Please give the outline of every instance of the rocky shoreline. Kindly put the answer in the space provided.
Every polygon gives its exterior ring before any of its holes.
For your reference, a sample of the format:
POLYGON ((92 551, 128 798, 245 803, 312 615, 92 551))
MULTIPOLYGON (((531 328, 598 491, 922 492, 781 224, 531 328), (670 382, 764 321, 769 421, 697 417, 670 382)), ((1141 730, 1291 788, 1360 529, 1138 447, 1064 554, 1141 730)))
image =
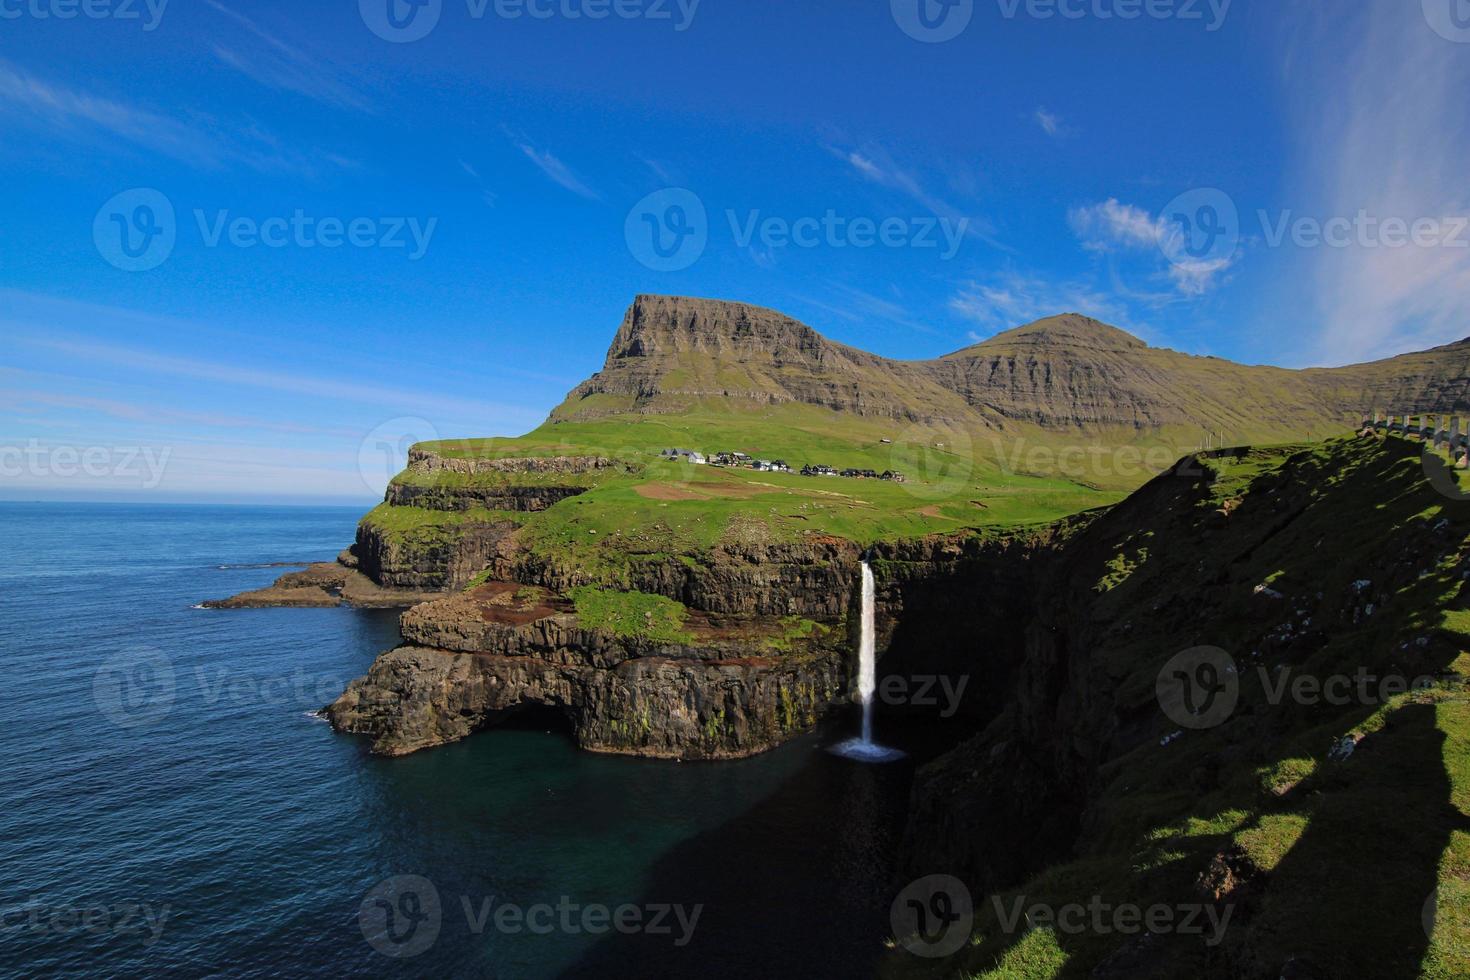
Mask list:
POLYGON ((293 608, 329 608, 343 606, 358 608, 404 608, 435 598, 440 593, 384 587, 358 569, 355 557, 350 550, 342 553, 336 562, 310 564, 301 570, 283 575, 266 588, 244 592, 228 598, 203 601, 200 606, 212 609, 240 609, 282 607, 293 608))

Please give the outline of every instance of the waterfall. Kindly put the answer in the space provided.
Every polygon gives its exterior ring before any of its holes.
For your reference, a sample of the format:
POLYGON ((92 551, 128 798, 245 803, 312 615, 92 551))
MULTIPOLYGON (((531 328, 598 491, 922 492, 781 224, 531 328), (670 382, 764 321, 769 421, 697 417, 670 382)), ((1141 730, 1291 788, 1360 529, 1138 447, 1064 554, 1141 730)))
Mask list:
POLYGON ((872 744, 872 726, 873 698, 876 688, 876 676, 875 575, 866 559, 861 565, 861 625, 858 688, 862 704, 862 724, 861 741, 865 744, 872 744))
POLYGON ((876 585, 874 572, 865 558, 861 564, 861 624, 858 654, 857 690, 862 706, 861 738, 847 740, 833 747, 831 751, 848 758, 865 762, 887 762, 902 758, 903 752, 876 744, 873 740, 874 695, 876 690, 876 585))

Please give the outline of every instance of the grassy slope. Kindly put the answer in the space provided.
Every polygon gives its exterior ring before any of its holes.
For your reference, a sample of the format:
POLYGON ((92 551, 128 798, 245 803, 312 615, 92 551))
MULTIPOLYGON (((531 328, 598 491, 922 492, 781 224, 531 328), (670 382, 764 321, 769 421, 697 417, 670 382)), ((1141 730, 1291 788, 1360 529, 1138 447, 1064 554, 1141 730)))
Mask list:
MULTIPOLYGON (((1043 523, 1121 499, 1123 491, 1092 486, 1087 472, 1029 474, 1015 471, 1038 461, 1024 456, 998 460, 962 433, 940 427, 919 430, 799 404, 734 412, 726 405, 674 416, 629 416, 547 424, 523 437, 429 443, 421 447, 451 458, 604 455, 630 464, 618 470, 570 477, 404 473, 397 482, 446 486, 569 483, 592 488, 541 513, 510 515, 487 512, 476 517, 512 518, 524 526, 522 542, 544 553, 596 567, 616 567, 626 555, 699 553, 722 541, 786 541, 813 531, 866 542, 965 528, 1043 523), (908 477, 908 483, 799 476, 662 461, 657 453, 669 447, 739 451, 761 458, 877 470, 898 469, 908 477)), ((389 533, 429 534, 435 511, 383 506, 366 519, 389 533)), ((443 524, 461 524, 466 515, 444 513, 443 524)), ((1141 467, 1129 480, 1140 483, 1147 475, 1141 467)))
MULTIPOLYGON (((1224 470, 1200 516, 1230 501, 1232 522, 1281 523, 1286 500, 1302 511, 1246 555, 1231 553, 1231 534, 1185 534, 1164 518, 1117 538, 1111 557, 1095 568, 1096 617, 1113 624, 1095 655, 1098 670, 1115 682, 1118 702, 1154 717, 1155 737, 1106 767, 1104 789, 1076 855, 1002 897, 1059 905, 1100 895, 1110 904, 1199 902, 1200 878, 1216 855, 1233 851, 1246 876, 1234 919, 1220 948, 1166 938, 1152 966, 1119 976, 1273 977, 1293 955, 1315 963, 1321 977, 1470 977, 1470 693, 1458 675, 1470 674, 1470 615, 1460 594, 1470 523, 1470 504, 1453 502, 1428 488, 1413 450, 1340 442, 1295 452, 1257 452, 1224 470), (1173 728, 1151 703, 1157 670, 1173 653, 1198 642, 1224 647, 1241 663, 1242 701, 1226 724, 1160 744, 1173 728), (1268 703, 1256 665, 1322 677, 1366 668, 1376 675, 1436 676, 1434 687, 1375 703, 1334 707, 1268 703), (1397 582, 1369 619, 1344 622, 1341 605, 1358 577, 1397 582), (1270 646, 1261 640, 1281 620, 1313 620, 1324 634, 1320 642, 1270 646), (1326 753, 1337 738, 1366 735, 1349 761, 1331 762, 1326 753), (1438 887, 1438 924, 1430 941, 1421 925, 1421 910, 1438 887), (1180 603, 1187 603, 1190 635, 1181 635, 1179 621, 1159 626, 1180 603), (1254 596, 1251 583, 1269 582, 1287 599, 1254 596), (1199 574, 1220 576, 1206 587, 1199 574)), ((970 948, 944 964, 901 963, 901 972, 1005 980, 1087 976, 1129 937, 1061 934, 1048 927, 1007 935, 990 897, 976 896, 977 924, 970 948)))

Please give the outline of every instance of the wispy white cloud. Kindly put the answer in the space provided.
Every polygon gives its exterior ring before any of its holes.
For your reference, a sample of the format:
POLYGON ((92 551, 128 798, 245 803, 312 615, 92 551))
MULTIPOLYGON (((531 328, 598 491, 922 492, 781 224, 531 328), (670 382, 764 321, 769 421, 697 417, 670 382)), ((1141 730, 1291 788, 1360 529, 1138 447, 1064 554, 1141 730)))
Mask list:
POLYGON ((1139 207, 1111 198, 1103 202, 1072 209, 1068 215, 1069 223, 1083 248, 1093 252, 1137 251, 1155 253, 1155 278, 1166 278, 1180 295, 1187 297, 1200 296, 1218 287, 1237 260, 1237 254, 1193 258, 1181 250, 1168 247, 1177 233, 1162 216, 1155 216, 1139 207))
POLYGON ((901 193, 936 216, 958 222, 964 220, 965 234, 1004 249, 993 237, 995 229, 989 219, 974 213, 968 213, 945 198, 931 190, 921 178, 910 170, 898 165, 887 151, 880 146, 870 144, 857 149, 847 150, 828 146, 829 151, 845 162, 860 176, 866 180, 901 193))
POLYGON ((325 163, 335 169, 354 165, 344 157, 326 153, 304 154, 252 122, 234 126, 224 134, 207 118, 191 119, 188 123, 149 109, 46 80, 0 59, 0 113, 27 123, 57 137, 105 145, 117 140, 188 163, 215 169, 238 163, 263 172, 319 173, 325 163))
POLYGON ((454 397, 430 392, 273 370, 175 356, 146 350, 12 333, 13 343, 46 348, 82 360, 96 361, 159 375, 182 377, 200 381, 278 391, 328 400, 338 400, 448 417, 507 421, 533 424, 541 419, 538 414, 519 406, 454 397))
POLYGON ((524 137, 507 132, 518 149, 550 179, 563 188, 589 200, 600 201, 604 198, 595 190, 566 164, 550 152, 537 147, 524 137))
POLYGON ((948 305, 952 311, 977 324, 978 329, 970 333, 970 340, 977 342, 995 333, 1051 316, 1075 312, 1118 326, 1136 330, 1127 306, 1114 295, 1079 281, 1060 281, 1033 274, 1011 270, 985 281, 972 281, 960 286, 948 305))
POLYGON ((277 90, 294 92, 333 107, 368 112, 372 110, 371 101, 346 81, 342 72, 260 27, 255 21, 215 0, 205 0, 209 7, 222 14, 256 40, 247 54, 239 32, 232 32, 233 41, 229 45, 217 44, 211 48, 220 61, 263 85, 277 90))
POLYGON ((1072 209, 1069 213, 1069 223, 1086 248, 1104 250, 1120 245, 1129 248, 1152 248, 1161 244, 1167 231, 1164 221, 1135 206, 1121 203, 1113 197, 1104 202, 1072 209))
POLYGON ((1056 138, 1064 136, 1066 132, 1061 119, 1057 114, 1051 112, 1044 107, 1038 107, 1034 115, 1035 120, 1042 130, 1049 136, 1056 138))
MULTIPOLYGON (((1352 219, 1361 212, 1379 220, 1462 219, 1470 213, 1470 189, 1465 180, 1466 161, 1470 159, 1470 118, 1465 111, 1465 93, 1470 90, 1470 46, 1448 40, 1432 29, 1418 6, 1393 0, 1366 0, 1354 5, 1315 5, 1296 11, 1286 24, 1290 31, 1282 81, 1291 103, 1293 159, 1285 202, 1299 214, 1352 219)), ((1340 248, 1316 247, 1279 264, 1285 290, 1320 318, 1309 357, 1320 364, 1383 356, 1458 340, 1470 333, 1470 247, 1385 247, 1381 243, 1340 248)))
POLYGON ((799 297, 806 303, 852 322, 875 320, 896 324, 922 333, 937 334, 937 330, 921 321, 904 302, 896 287, 893 288, 894 297, 890 299, 840 282, 828 281, 827 285, 834 295, 830 300, 820 300, 809 297, 799 297))

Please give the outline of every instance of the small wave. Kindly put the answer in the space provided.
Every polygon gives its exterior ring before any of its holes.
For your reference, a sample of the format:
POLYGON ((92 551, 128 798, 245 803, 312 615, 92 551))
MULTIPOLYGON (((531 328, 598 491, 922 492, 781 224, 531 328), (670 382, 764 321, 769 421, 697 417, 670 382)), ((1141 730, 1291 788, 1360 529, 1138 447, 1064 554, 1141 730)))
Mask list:
POLYGON ((194 604, 189 607, 190 609, 199 610, 203 610, 211 608, 203 603, 198 604, 194 604))
POLYGON ((304 712, 304 715, 311 720, 323 723, 329 723, 329 720, 323 711, 317 710, 319 711, 312 711, 304 712))
POLYGON ((252 563, 222 564, 215 566, 219 570, 263 569, 268 568, 298 568, 310 566, 314 562, 306 561, 289 562, 252 563))

